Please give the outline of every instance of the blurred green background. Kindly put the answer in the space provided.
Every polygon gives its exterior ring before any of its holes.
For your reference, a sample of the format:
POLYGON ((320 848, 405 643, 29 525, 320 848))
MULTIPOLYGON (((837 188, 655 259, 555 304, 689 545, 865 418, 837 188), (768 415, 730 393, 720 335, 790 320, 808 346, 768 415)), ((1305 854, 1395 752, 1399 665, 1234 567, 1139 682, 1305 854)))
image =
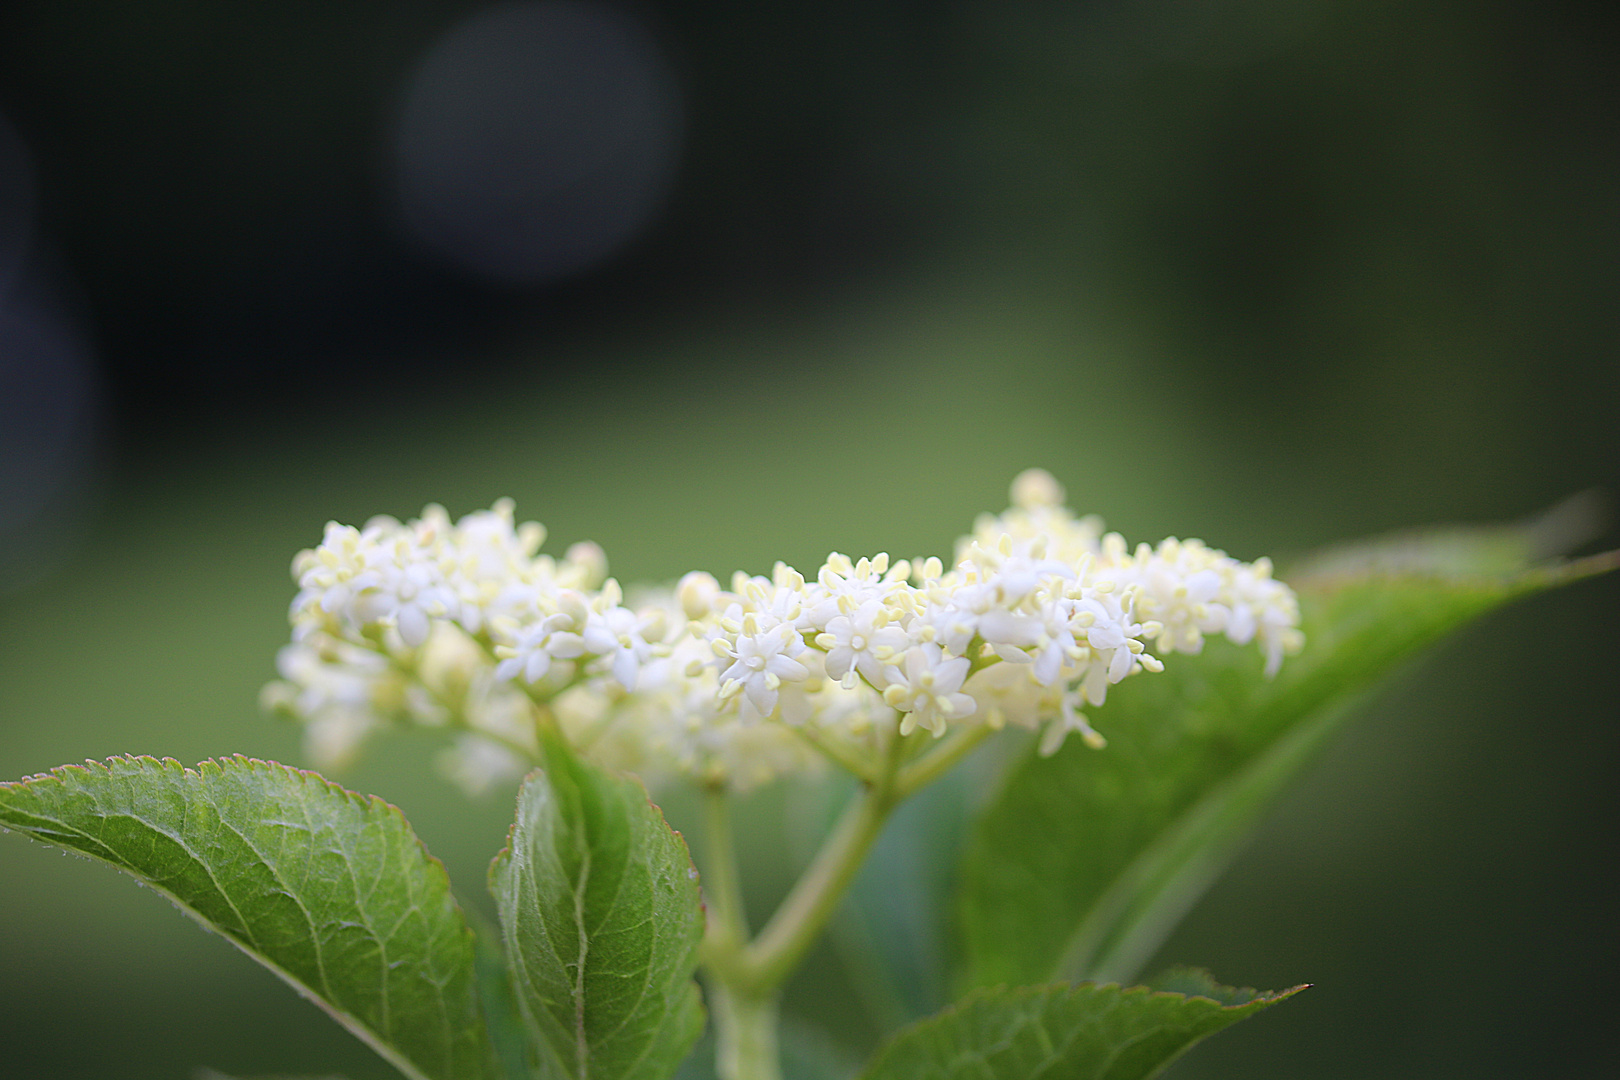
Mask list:
MULTIPOLYGON (((594 538, 625 582, 817 561, 828 551, 941 554, 1024 466, 1043 465, 1131 540, 1195 534, 1246 559, 1426 522, 1513 519, 1584 488, 1620 489, 1620 37, 1607 5, 1568 3, 827 3, 803 10, 737 3, 228 5, 11 2, 0 26, 0 777, 120 752, 300 760, 296 730, 257 713, 293 591, 286 566, 328 520, 412 514, 431 499, 460 514, 508 494, 562 546, 594 538)), ((1397 680, 1298 785, 1161 954, 1241 984, 1317 988, 1193 1052, 1174 1077, 1605 1075, 1620 1071, 1606 991, 1620 951, 1616 877, 1620 582, 1607 578, 1508 609, 1459 636, 1397 680)), ((7 1076, 186 1077, 196 1066, 385 1077, 388 1067, 268 975, 118 875, 12 837, 0 842, 0 1061, 7 1076)), ((488 912, 483 869, 505 833, 511 791, 470 803, 433 772, 430 741, 383 741, 342 781, 400 804, 472 908, 488 912)), ((833 1057, 868 1051, 887 1003, 851 990, 859 955, 822 950, 788 995, 791 1013, 823 1028, 833 1057)), ((762 793, 747 861, 758 915, 792 870, 770 820, 814 820, 814 792, 762 793)))

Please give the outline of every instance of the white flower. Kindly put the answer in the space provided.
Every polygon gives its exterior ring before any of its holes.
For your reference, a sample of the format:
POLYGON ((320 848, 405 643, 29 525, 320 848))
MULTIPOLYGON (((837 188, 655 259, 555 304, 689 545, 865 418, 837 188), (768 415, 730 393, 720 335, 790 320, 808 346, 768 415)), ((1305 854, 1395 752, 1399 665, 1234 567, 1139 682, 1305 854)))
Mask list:
POLYGON ((387 722, 386 714, 405 704, 406 689, 383 656, 318 632, 282 648, 277 654, 277 668, 284 681, 266 685, 260 699, 266 707, 286 713, 304 724, 305 751, 323 769, 336 770, 350 762, 369 733, 387 722))
POLYGON ((432 561, 402 537, 393 542, 391 556, 379 553, 375 559, 377 573, 374 584, 358 593, 350 603, 351 617, 362 626, 373 624, 393 625, 408 646, 417 647, 426 641, 434 619, 447 615, 456 603, 454 595, 445 585, 442 573, 432 561))
POLYGON ((897 590, 903 588, 911 572, 910 564, 904 559, 890 568, 888 553, 881 553, 869 559, 864 557, 853 563, 847 556, 833 551, 816 576, 822 592, 809 612, 810 625, 825 629, 834 618, 845 616, 873 601, 881 603, 897 590))
POLYGON ((1299 617, 1297 599, 1288 587, 1270 577, 1271 567, 1269 560, 1261 559, 1251 566, 1240 566, 1234 569, 1231 587, 1231 624, 1227 630, 1227 636, 1241 644, 1257 636, 1267 660, 1264 674, 1272 678, 1280 668, 1284 655, 1298 651, 1303 645, 1303 636, 1297 628, 1299 617))
POLYGON ((883 701, 904 713, 899 730, 903 737, 919 727, 927 728, 937 737, 944 734, 949 722, 971 716, 978 706, 975 700, 960 689, 972 665, 966 657, 947 658, 936 644, 915 645, 906 655, 903 670, 891 670, 892 683, 884 690, 883 701))
POLYGON ((588 540, 570 545, 562 562, 557 566, 557 576, 560 583, 573 588, 592 590, 603 587, 607 574, 608 565, 605 553, 599 545, 588 540))
POLYGON ((1012 482, 1009 495, 1012 506, 1025 511, 1039 508, 1060 508, 1065 500, 1065 488, 1045 469, 1031 468, 1019 473, 1012 482))
POLYGON ((639 613, 617 605, 618 587, 610 578, 610 590, 605 591, 596 608, 591 611, 580 637, 587 652, 605 658, 612 677, 627 691, 635 691, 640 667, 653 658, 667 631, 666 615, 655 607, 639 613))
POLYGON ((376 626, 393 626, 408 646, 417 647, 426 640, 433 619, 449 614, 457 604, 431 549, 391 518, 378 518, 363 531, 329 522, 322 544, 317 549, 301 553, 293 566, 302 589, 291 611, 295 623, 328 616, 355 633, 376 626))
POLYGON ((508 631, 512 643, 495 646, 496 655, 502 658, 495 670, 495 677, 501 681, 510 680, 520 674, 530 685, 539 682, 551 671, 554 660, 571 660, 584 655, 588 651, 583 637, 574 630, 580 625, 574 616, 566 612, 557 612, 535 623, 508 631))
POLYGON ((976 520, 972 534, 959 540, 956 551, 958 562, 973 543, 987 548, 996 546, 1002 536, 1010 537, 1015 550, 1026 549, 1036 543, 1040 544, 1047 558, 1074 567, 1085 555, 1097 553, 1103 524, 1095 515, 1076 519, 1063 503, 1062 486, 1043 470, 1030 469, 1015 478, 1010 493, 1011 507, 999 515, 983 514, 976 520))
MULTIPOLYGON (((772 578, 749 577, 739 574, 734 577, 733 590, 737 597, 736 612, 751 612, 773 623, 779 622, 792 624, 800 630, 810 629, 812 625, 806 609, 807 593, 804 578, 790 566, 780 562, 775 565, 772 578)), ((729 619, 735 620, 736 616, 729 605, 722 623, 729 619)))
POLYGON ((725 698, 741 693, 762 716, 769 716, 776 708, 779 690, 784 682, 804 681, 810 677, 810 670, 797 659, 806 649, 801 633, 789 622, 776 622, 772 625, 762 625, 761 618, 751 612, 743 617, 741 631, 730 645, 728 655, 733 662, 721 672, 719 693, 725 698))
POLYGON ((457 598, 456 618, 468 633, 478 635, 492 618, 515 613, 536 596, 537 586, 544 584, 545 574, 536 575, 536 554, 545 537, 545 528, 534 521, 515 526, 512 500, 500 499, 490 511, 476 511, 461 518, 452 528, 442 507, 426 507, 421 524, 430 528, 429 536, 442 539, 445 562, 449 565, 448 584, 457 598))
POLYGON ((1091 727, 1084 716, 1076 708, 1076 694, 1063 694, 1060 706, 1060 715, 1049 722, 1040 742, 1038 750, 1041 757, 1050 757, 1056 754, 1070 732, 1079 732, 1087 745, 1093 749, 1099 750, 1106 747, 1106 739, 1091 727))
MULTIPOLYGON (((1076 602, 1061 596, 1048 596, 1032 611, 1012 612, 1000 610, 988 613, 980 620, 980 632, 984 640, 997 647, 997 655, 1012 662, 1033 664, 1032 675, 1040 685, 1051 686, 1058 682, 1061 676, 1081 655, 1072 618, 1077 607, 1076 602)), ((1082 634, 1088 622, 1081 619, 1082 634)))
MULTIPOLYGON (((604 708, 599 696, 586 706, 578 687, 557 710, 567 732, 590 746, 593 757, 612 766, 646 775, 672 772, 689 775, 705 783, 720 783, 743 790, 779 776, 815 771, 824 761, 809 743, 779 723, 764 723, 744 698, 740 708, 727 708, 717 698, 718 678, 707 641, 689 635, 675 644, 669 656, 656 659, 641 669, 637 691, 604 708)), ((825 718, 836 714, 836 705, 818 699, 813 708, 825 718)), ((836 684, 825 683, 816 696, 823 698, 836 684)))
POLYGON ((327 523, 322 542, 317 548, 302 550, 293 562, 293 574, 301 589, 292 604, 291 617, 295 623, 307 617, 318 618, 322 615, 339 616, 346 610, 354 594, 374 582, 376 575, 367 566, 368 549, 376 542, 374 537, 363 538, 359 530, 333 521, 327 523))
POLYGON ((1029 729, 1035 729, 1058 712, 1062 696, 1067 690, 1066 686, 1046 687, 1035 680, 1031 665, 1004 662, 992 664, 971 676, 965 685, 965 691, 970 691, 979 707, 977 715, 993 730, 1009 725, 1029 729))
POLYGON ((327 638, 316 638, 286 646, 278 651, 276 666, 288 686, 294 689, 296 695, 288 704, 303 714, 314 714, 330 708, 369 708, 375 695, 378 682, 389 674, 386 659, 368 651, 327 638))
POLYGON ((1133 557, 1126 557, 1124 539, 1112 533, 1104 539, 1103 576, 1120 587, 1135 590, 1135 610, 1146 621, 1157 625, 1148 631, 1162 652, 1200 652, 1205 634, 1218 633, 1227 626, 1229 611, 1222 598, 1233 567, 1240 565, 1220 552, 1207 549, 1201 541, 1167 538, 1155 549, 1139 544, 1133 557))
MULTIPOLYGON (((965 654, 975 637, 979 635, 981 619, 996 610, 993 588, 983 585, 971 585, 956 589, 945 603, 930 603, 908 628, 913 638, 924 643, 936 644, 957 655, 965 654)), ((940 588, 935 591, 943 594, 946 589, 940 588)))
POLYGON ((714 612, 721 593, 717 580, 707 572, 693 571, 682 577, 676 588, 676 596, 683 612, 689 620, 700 620, 714 612))
POLYGON ((985 585, 981 588, 989 603, 1013 608, 1043 584, 1052 585, 1051 579, 1074 580, 1077 576, 1076 567, 1045 557, 1045 538, 1039 536, 1025 543, 1017 543, 1010 534, 1002 534, 993 546, 972 542, 959 562, 960 567, 971 570, 985 585))
POLYGON ((1142 639, 1153 627, 1134 621, 1130 606, 1135 594, 1127 593, 1123 602, 1110 581, 1103 581, 1075 604, 1073 624, 1085 627, 1086 644, 1090 651, 1090 661, 1085 664, 1081 688, 1084 696, 1092 705, 1103 705, 1108 686, 1121 681, 1139 667, 1151 671, 1162 671, 1162 663, 1146 651, 1142 639))
POLYGON ((878 600, 868 600, 848 615, 835 616, 826 623, 826 630, 816 636, 815 643, 827 652, 824 662, 827 674, 847 689, 854 686, 857 672, 873 686, 880 688, 886 685, 885 667, 896 662, 911 642, 904 630, 891 624, 891 612, 878 600))

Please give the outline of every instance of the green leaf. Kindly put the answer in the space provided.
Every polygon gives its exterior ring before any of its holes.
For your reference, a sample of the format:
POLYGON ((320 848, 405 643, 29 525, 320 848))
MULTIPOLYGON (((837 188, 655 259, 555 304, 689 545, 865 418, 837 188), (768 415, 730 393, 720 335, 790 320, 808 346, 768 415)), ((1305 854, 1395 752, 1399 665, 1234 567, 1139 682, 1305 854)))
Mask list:
POLYGON ((428 855, 396 807, 346 790, 311 773, 240 756, 187 769, 171 759, 123 756, 0 785, 0 825, 109 863, 167 895, 181 910, 227 938, 331 1015, 409 1077, 463 1080, 488 1076, 484 1028, 476 997, 472 938, 451 895, 444 867, 428 855))
POLYGON ((694 975, 704 919, 696 873, 684 842, 666 823, 638 780, 610 775, 574 756, 554 738, 544 739, 545 768, 528 776, 519 793, 516 818, 507 848, 496 857, 490 875, 523 1012, 549 1070, 572 1080, 663 1080, 672 1074, 703 1028, 704 1013, 694 975))
POLYGON ((1306 647, 1268 682, 1256 651, 1214 640, 1202 654, 1166 656, 1166 672, 1132 679, 1118 688, 1093 718, 1110 740, 1100 753, 1071 740, 1055 757, 1041 759, 1033 746, 1014 761, 970 833, 961 864, 957 910, 962 939, 961 984, 982 986, 1088 978, 1130 980, 1224 866, 1276 793, 1322 745, 1372 686, 1422 648, 1471 619, 1520 596, 1616 567, 1616 553, 1549 567, 1526 565, 1557 529, 1578 532, 1567 508, 1529 525, 1408 535, 1327 553, 1285 578, 1299 593, 1306 647))
POLYGON ((1144 987, 1123 989, 1116 984, 1085 984, 979 990, 941 1013, 902 1029, 874 1058, 860 1080, 1026 1080, 1048 1076, 1065 1080, 1142 1080, 1156 1075, 1199 1040, 1299 992, 1304 986, 1266 995, 1217 985, 1187 972, 1184 981, 1197 981, 1198 997, 1144 987))

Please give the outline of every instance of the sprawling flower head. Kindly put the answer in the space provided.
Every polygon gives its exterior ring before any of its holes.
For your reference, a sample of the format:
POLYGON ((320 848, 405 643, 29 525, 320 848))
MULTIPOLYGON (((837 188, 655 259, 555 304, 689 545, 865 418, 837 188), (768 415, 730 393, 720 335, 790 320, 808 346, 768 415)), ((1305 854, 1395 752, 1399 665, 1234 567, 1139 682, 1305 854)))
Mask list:
POLYGON ((1270 562, 1244 563, 1193 539, 1130 547, 1093 517, 1077 517, 1063 505, 1063 490, 1048 473, 1031 469, 1014 480, 1009 510, 980 517, 948 563, 933 557, 892 562, 886 554, 854 559, 834 551, 811 576, 779 563, 769 577, 734 574, 727 589, 707 571, 688 574, 673 588, 627 600, 596 545, 575 544, 560 561, 540 552, 545 530, 515 521, 510 500, 454 521, 436 505, 409 523, 377 517, 360 530, 332 522, 319 545, 295 559, 294 637, 266 699, 307 723, 313 749, 329 760, 351 753, 368 732, 391 723, 449 726, 459 731, 447 768, 472 788, 512 774, 534 749, 536 723, 555 723, 577 747, 622 768, 683 773, 709 784, 749 785, 832 760, 860 771, 894 738, 937 738, 961 729, 1042 728, 1042 752, 1054 753, 1071 732, 1098 748, 1105 742, 1080 709, 1104 705, 1110 687, 1136 674, 1162 671, 1161 655, 1199 651, 1211 634, 1260 646, 1268 676, 1303 643, 1294 594, 1271 576, 1270 562))

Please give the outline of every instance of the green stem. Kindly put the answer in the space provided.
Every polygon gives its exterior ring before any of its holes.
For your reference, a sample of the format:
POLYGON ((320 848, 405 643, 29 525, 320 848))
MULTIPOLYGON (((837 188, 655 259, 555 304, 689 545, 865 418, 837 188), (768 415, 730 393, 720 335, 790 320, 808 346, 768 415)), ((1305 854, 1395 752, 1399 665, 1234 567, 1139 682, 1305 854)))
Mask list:
POLYGON ((717 1046, 716 1066, 720 1080, 781 1080, 777 1035, 778 1005, 775 993, 758 995, 741 991, 719 979, 713 979, 710 985, 710 1002, 716 1026, 717 1046))
POLYGON ((896 733, 890 736, 882 772, 876 780, 863 783, 819 852, 757 938, 735 958, 729 981, 757 996, 773 994, 790 973, 832 916, 891 812, 898 803, 897 778, 905 741, 896 733))
POLYGON ((922 787, 938 779, 997 731, 988 724, 981 723, 973 727, 961 728, 939 741, 915 760, 907 764, 900 772, 895 785, 897 799, 904 799, 922 787))
POLYGON ((879 768, 869 770, 826 841, 760 934, 749 943, 733 844, 729 800, 723 787, 710 787, 705 794, 707 848, 705 892, 712 909, 703 944, 703 959, 709 976, 710 1004, 718 1039, 717 1067, 721 1080, 780 1080, 777 1044, 777 1004, 779 989, 835 913, 894 808, 912 792, 939 777, 994 732, 987 724, 958 731, 907 763, 906 758, 921 740, 901 738, 897 726, 889 732, 879 768))
POLYGON ((830 760, 858 778, 867 781, 875 779, 872 769, 860 755, 834 740, 825 738, 818 733, 803 725, 784 725, 786 728, 830 760))
POLYGON ((746 914, 741 889, 732 829, 729 797, 723 785, 711 785, 704 790, 706 855, 703 885, 711 916, 704 947, 724 953, 734 952, 742 947, 748 936, 746 914))

